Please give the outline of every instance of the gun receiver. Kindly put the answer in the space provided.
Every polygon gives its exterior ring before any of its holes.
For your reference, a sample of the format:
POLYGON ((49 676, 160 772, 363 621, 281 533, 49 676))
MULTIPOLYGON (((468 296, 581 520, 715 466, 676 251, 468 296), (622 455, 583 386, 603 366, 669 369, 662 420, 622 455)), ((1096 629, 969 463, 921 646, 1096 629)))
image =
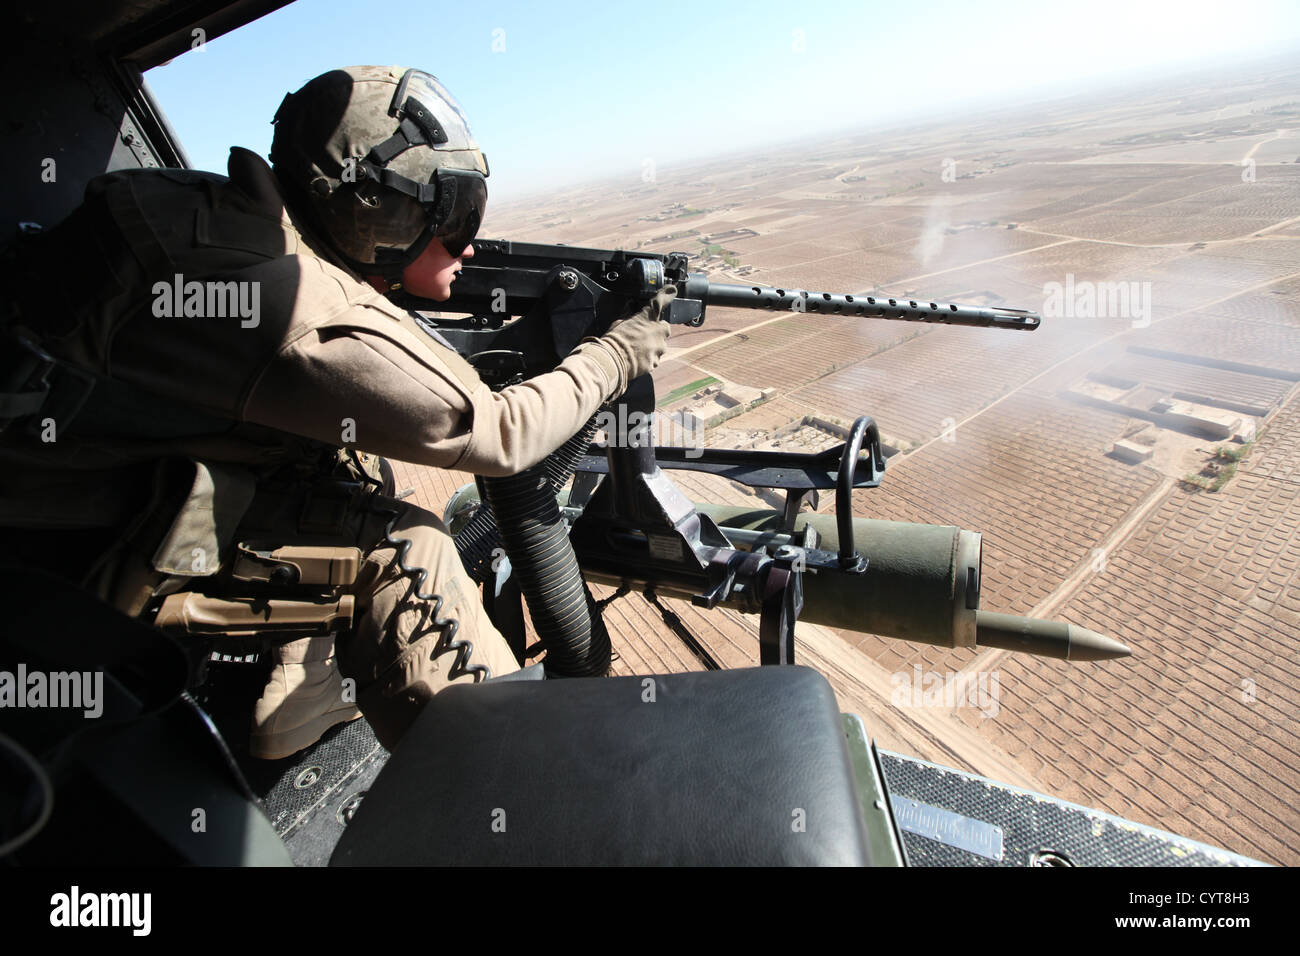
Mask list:
POLYGON ((687 254, 608 250, 496 240, 476 240, 474 257, 465 263, 446 302, 437 304, 407 296, 401 303, 410 309, 469 314, 470 318, 429 320, 454 347, 467 358, 487 352, 513 352, 521 355, 521 372, 529 376, 550 368, 585 336, 601 334, 612 322, 634 313, 659 291, 674 284, 679 293, 665 316, 670 323, 701 326, 708 306, 853 316, 891 320, 1034 331, 1042 322, 1036 313, 1023 310, 970 306, 919 299, 817 292, 760 285, 712 283, 704 273, 689 272, 687 254), (526 321, 532 315, 546 316, 546 323, 526 321), (525 316, 525 321, 506 324, 512 316, 525 316))

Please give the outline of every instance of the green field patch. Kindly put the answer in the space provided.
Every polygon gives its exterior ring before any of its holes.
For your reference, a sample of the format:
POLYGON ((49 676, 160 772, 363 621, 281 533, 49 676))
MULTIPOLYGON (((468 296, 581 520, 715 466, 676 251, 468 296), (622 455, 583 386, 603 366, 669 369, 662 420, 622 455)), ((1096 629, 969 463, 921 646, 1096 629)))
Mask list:
POLYGON ((679 399, 700 389, 719 382, 716 377, 707 376, 692 383, 677 387, 665 395, 659 398, 657 404, 665 406, 679 399))

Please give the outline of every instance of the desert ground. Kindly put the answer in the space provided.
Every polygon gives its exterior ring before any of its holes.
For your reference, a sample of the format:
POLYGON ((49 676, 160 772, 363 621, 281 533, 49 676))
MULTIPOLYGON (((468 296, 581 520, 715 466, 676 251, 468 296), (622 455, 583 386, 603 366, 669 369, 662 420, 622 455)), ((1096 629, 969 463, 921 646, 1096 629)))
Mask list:
MULTIPOLYGON (((869 413, 893 450, 880 488, 854 492, 855 515, 960 526, 984 534, 982 608, 1070 621, 1123 640, 1134 650, 1129 659, 1073 664, 995 650, 952 650, 801 624, 799 661, 820 668, 881 746, 1049 794, 1273 863, 1300 864, 1300 220, 1300 69, 1164 83, 791 146, 674 169, 641 164, 622 176, 490 208, 483 237, 688 254, 714 280, 868 295, 875 293, 1042 311, 1042 328, 1026 333, 787 313, 710 309, 701 329, 676 328, 655 379, 662 410, 697 414, 711 446, 817 450, 839 442, 833 427, 869 413), (894 706, 890 676, 919 666, 924 672, 998 673, 999 708, 894 706)), ((655 606, 633 593, 604 608, 622 673, 660 673, 700 668, 655 606)), ((726 667, 757 663, 757 618, 662 602, 726 667)), ((467 475, 399 465, 398 483, 437 514, 467 475)), ((778 504, 725 481, 683 472, 677 483, 695 500, 778 504)))

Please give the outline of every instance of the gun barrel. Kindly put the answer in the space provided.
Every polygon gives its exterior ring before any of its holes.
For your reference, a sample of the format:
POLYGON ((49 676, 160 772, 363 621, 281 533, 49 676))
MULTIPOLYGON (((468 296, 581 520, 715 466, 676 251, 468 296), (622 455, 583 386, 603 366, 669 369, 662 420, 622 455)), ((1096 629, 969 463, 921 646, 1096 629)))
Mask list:
POLYGON ((968 306, 933 301, 874 296, 815 292, 758 285, 748 286, 732 284, 709 283, 705 303, 709 306, 847 315, 896 320, 1032 331, 1039 327, 1041 320, 1039 314, 1023 310, 968 306))

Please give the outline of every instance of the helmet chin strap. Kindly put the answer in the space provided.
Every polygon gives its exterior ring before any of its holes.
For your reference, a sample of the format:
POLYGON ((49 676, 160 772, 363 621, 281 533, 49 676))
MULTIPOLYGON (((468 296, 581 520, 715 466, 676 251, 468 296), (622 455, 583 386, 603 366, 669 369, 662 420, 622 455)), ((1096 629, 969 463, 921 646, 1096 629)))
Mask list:
POLYGON ((334 256, 351 270, 364 277, 377 276, 385 283, 388 292, 395 292, 402 288, 403 281, 402 277, 406 267, 418 260, 434 237, 435 229, 427 226, 419 238, 403 252, 395 255, 392 260, 367 263, 352 258, 339 249, 327 232, 321 230, 334 256))
POLYGON ((397 261, 388 263, 378 262, 373 267, 388 286, 390 291, 398 291, 402 286, 402 276, 407 266, 417 261, 423 254, 434 237, 435 229, 431 226, 427 226, 421 235, 401 256, 397 261))

